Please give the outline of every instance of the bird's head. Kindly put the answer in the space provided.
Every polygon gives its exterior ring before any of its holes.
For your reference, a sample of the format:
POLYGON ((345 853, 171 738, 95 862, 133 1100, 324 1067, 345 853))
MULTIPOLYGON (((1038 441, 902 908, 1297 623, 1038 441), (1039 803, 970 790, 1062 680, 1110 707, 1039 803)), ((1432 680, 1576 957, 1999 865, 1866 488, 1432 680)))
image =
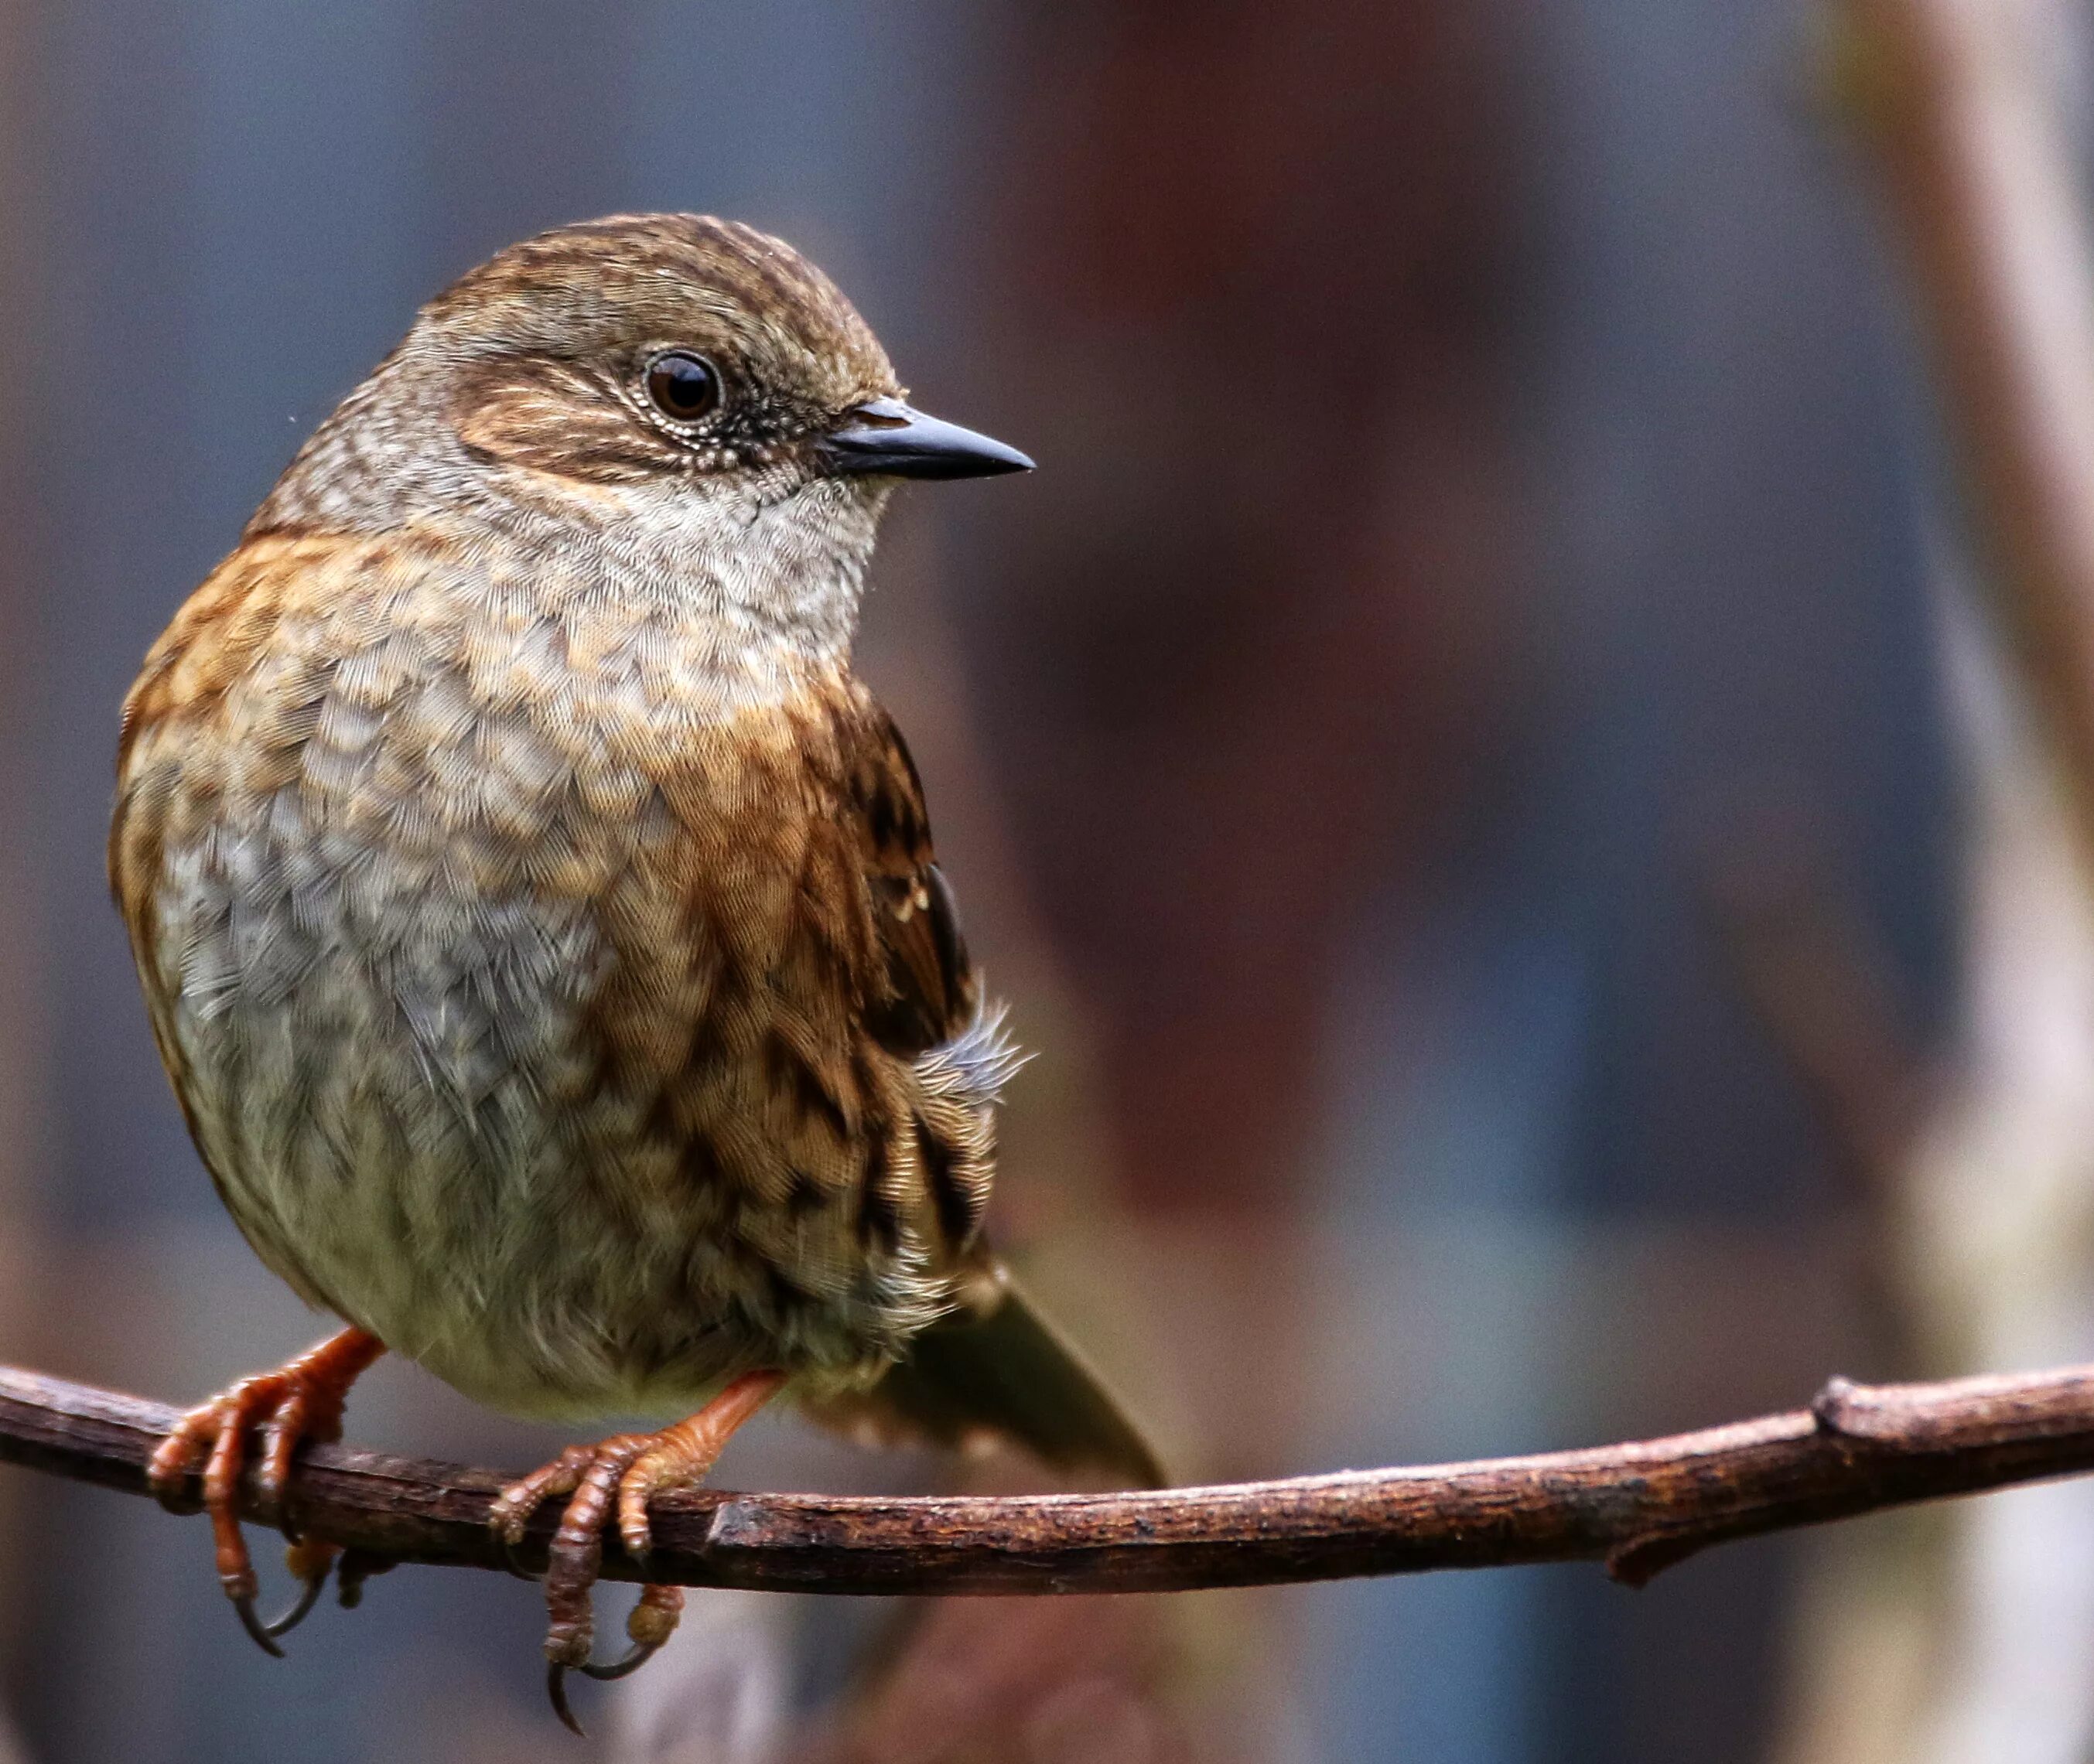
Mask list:
POLYGON ((651 555, 741 600, 806 596, 840 570, 853 600, 882 505, 897 479, 980 476, 1030 468, 1023 453, 910 407, 877 338, 828 276, 784 242, 735 223, 680 214, 614 217, 550 231, 502 250, 424 306, 403 342, 312 436, 249 527, 251 534, 291 527, 380 531, 429 519, 509 524, 536 540, 565 526, 651 555))

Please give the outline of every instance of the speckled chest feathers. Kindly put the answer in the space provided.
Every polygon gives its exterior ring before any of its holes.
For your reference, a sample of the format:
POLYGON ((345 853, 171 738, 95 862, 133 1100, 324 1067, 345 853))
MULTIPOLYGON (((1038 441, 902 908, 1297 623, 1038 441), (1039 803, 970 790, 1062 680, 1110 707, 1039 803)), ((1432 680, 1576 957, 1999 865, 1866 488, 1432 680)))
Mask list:
POLYGON ((1008 1057, 980 1004, 901 739, 849 669, 849 635, 887 479, 827 467, 806 436, 895 389, 877 345, 826 284, 759 235, 681 218, 658 237, 580 240, 574 260, 492 265, 428 308, 407 342, 314 438, 246 534, 154 648, 127 704, 111 862, 160 1048, 205 1160, 249 1241, 292 1286, 494 1407, 556 1416, 684 1408, 736 1372, 781 1366, 810 1394, 864 1384, 966 1289, 991 1175, 993 1099, 1008 1057), (722 384, 706 421, 641 408, 650 362, 684 345, 722 384))

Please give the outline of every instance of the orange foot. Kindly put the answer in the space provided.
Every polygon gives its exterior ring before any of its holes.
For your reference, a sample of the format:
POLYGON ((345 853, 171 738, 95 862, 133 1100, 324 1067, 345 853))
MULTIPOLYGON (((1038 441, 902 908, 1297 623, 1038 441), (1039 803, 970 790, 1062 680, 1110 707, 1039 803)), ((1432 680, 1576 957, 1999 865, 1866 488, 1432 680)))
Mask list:
POLYGON ((249 1462, 248 1432, 261 1426, 260 1489, 280 1514, 293 1456, 302 1439, 339 1439, 344 1403, 350 1385, 385 1349, 376 1337, 353 1327, 319 1344, 279 1369, 245 1378, 186 1414, 157 1449, 147 1468, 148 1484, 171 1510, 191 1510, 185 1487, 200 1458, 204 1460, 202 1502, 211 1519, 219 1577, 249 1634, 271 1655, 282 1656, 275 1639, 301 1622, 316 1601, 338 1551, 334 1545, 297 1537, 286 1514, 281 1521, 289 1545, 286 1562, 305 1586, 295 1608, 272 1623, 262 1621, 255 1610, 258 1581, 240 1526, 239 1497, 241 1478, 249 1462))
POLYGON ((656 1493, 696 1485, 709 1472, 730 1437, 775 1394, 785 1380, 781 1372, 762 1370, 734 1380, 697 1414, 659 1433, 619 1435, 591 1445, 571 1445, 558 1458, 509 1487, 491 1506, 489 1522, 497 1536, 512 1548, 521 1541, 532 1513, 550 1496, 571 1496, 550 1549, 545 1587, 550 1621, 545 1649, 549 1661, 548 1691, 558 1718, 578 1735, 583 1731, 567 1705, 564 1679, 570 1667, 599 1680, 621 1678, 641 1666, 670 1637, 680 1616, 684 1593, 676 1586, 647 1584, 627 1626, 632 1647, 623 1659, 602 1666, 589 1662, 593 1635, 590 1594, 602 1565, 603 1528, 615 1502, 620 1537, 628 1554, 644 1562, 652 1542, 647 1504, 656 1493))

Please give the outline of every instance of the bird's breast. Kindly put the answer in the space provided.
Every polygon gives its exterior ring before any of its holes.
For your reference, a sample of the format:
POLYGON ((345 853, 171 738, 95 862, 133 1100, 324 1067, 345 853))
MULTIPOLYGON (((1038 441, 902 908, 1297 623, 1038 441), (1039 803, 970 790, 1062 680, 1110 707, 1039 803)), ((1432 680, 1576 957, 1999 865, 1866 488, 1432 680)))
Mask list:
POLYGON ((854 1031, 874 956, 855 838, 838 812, 853 690, 843 678, 773 660, 767 695, 719 657, 719 630, 666 599, 620 605, 524 561, 481 557, 465 575, 439 546, 261 540, 243 549, 200 592, 154 652, 128 706, 111 862, 163 1052, 220 1191, 263 1256, 298 1287, 488 1400, 513 1408, 574 1406, 541 1393, 696 1381, 778 1350, 781 1330, 810 1360, 877 1358, 925 1314, 905 1263, 869 1269, 851 1229, 850 1203, 901 1077, 870 1061, 854 1031), (494 1344, 489 1317, 537 1356, 527 1373, 494 1344))

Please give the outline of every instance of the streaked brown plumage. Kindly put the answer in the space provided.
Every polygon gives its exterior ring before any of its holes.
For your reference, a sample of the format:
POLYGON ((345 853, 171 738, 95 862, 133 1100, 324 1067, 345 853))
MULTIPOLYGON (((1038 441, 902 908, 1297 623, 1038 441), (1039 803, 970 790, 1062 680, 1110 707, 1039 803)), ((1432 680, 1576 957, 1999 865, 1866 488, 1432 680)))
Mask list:
MULTIPOLYGON (((780 242, 710 219, 641 215, 556 231, 503 252, 426 307, 406 340, 309 441, 224 562, 156 644, 126 704, 110 862, 163 1056, 219 1192, 258 1253, 304 1298, 351 1326, 344 1346, 205 1405, 161 1455, 167 1489, 209 1450, 221 1571, 252 1628, 253 1581, 229 1508, 247 1425, 267 1418, 267 1467, 279 1478, 299 1435, 332 1428, 349 1378, 388 1346, 496 1408, 563 1418, 707 1407, 681 1431, 608 1443, 519 1486, 499 1519, 514 1532, 538 1498, 580 1485, 550 1581, 554 1672, 587 1659, 593 1541, 620 1489, 628 1545, 644 1545, 646 1493, 702 1474, 728 1430, 781 1384, 816 1410, 933 1432, 1003 1432, 1049 1458, 1148 1480, 1153 1466, 1111 1403, 1010 1291, 980 1232, 993 1168, 993 1102, 1012 1058, 978 994, 903 739, 849 670, 849 636, 879 517, 895 479, 1015 469, 1022 456, 908 410, 879 343, 827 280, 780 242)), ((643 1603, 635 1640, 658 1644, 675 1605, 667 1591, 643 1603)))

